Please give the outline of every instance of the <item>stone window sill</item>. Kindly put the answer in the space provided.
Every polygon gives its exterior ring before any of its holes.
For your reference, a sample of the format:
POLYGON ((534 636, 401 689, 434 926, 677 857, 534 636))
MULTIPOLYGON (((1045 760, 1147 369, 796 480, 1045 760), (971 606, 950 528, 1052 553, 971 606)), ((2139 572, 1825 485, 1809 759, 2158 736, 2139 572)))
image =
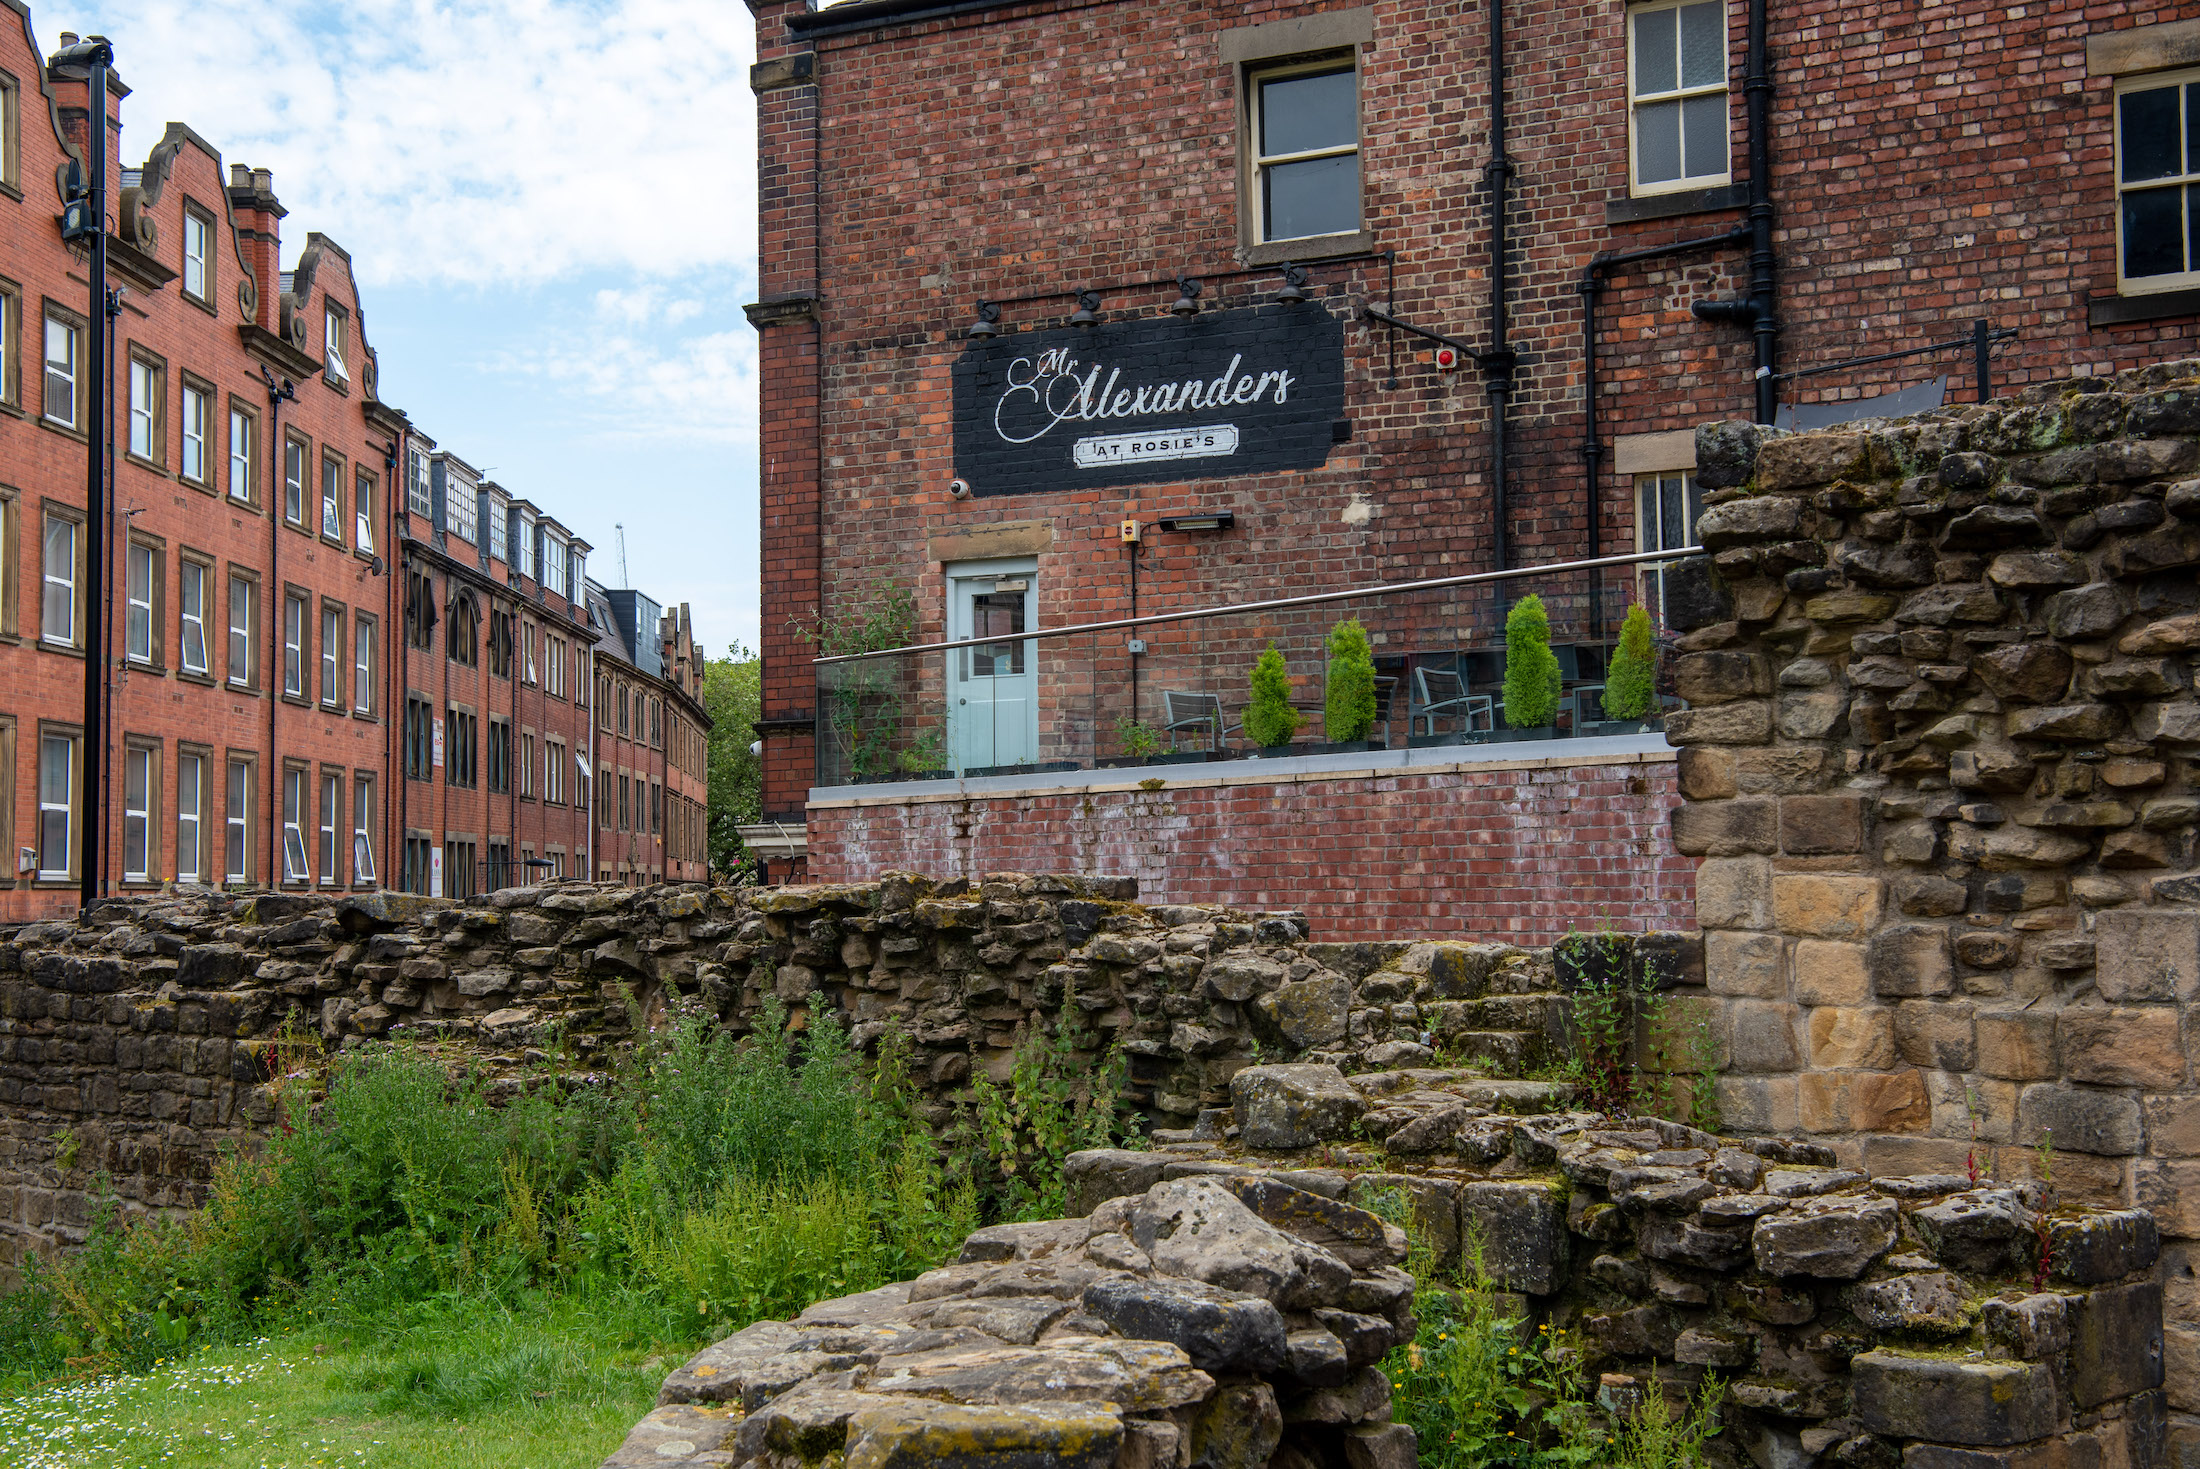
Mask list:
POLYGON ((1705 188, 1642 197, 1616 196, 1606 200, 1605 215, 1607 225, 1645 222, 1743 208, 1748 202, 1748 185, 1739 182, 1705 188))
POLYGON ((2087 324, 2092 327, 2133 324, 2200 314, 2200 288, 2129 295, 2094 296, 2087 302, 2087 324))

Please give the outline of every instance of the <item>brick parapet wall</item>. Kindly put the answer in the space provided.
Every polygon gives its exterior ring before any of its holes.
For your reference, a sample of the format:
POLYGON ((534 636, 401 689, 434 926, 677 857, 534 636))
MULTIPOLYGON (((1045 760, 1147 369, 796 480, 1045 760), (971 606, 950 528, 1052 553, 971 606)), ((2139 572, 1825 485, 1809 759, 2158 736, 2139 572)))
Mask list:
POLYGON ((1152 767, 1152 779, 1108 788, 813 803, 809 818, 809 871, 819 881, 857 881, 898 869, 967 877, 991 870, 1105 871, 1132 875, 1150 901, 1289 908, 1306 913, 1324 938, 1453 934, 1545 945, 1578 928, 1671 929, 1692 927, 1693 863, 1670 848, 1663 826, 1679 800, 1674 764, 1656 755, 1600 763, 1554 755, 1545 759, 1456 766, 1430 773, 1376 770, 1276 780, 1182 773, 1204 767, 1152 767))
MULTIPOLYGON (((1728 1069, 1719 1090, 1730 1126, 1814 1134, 1872 1174, 1979 1169, 2006 1180, 2052 1170, 2098 1199, 2150 1207, 2174 1245, 2172 1273, 2189 1280, 2200 1223, 2200 799, 2193 657, 2200 636, 2200 359, 2040 386, 1994 403, 1791 437, 1730 423, 1700 430, 1697 450, 1711 501, 1700 526, 1707 551, 1676 588, 1687 608, 1674 677, 1692 707, 1667 722, 1680 754, 1674 844, 1703 861, 1696 886, 1709 992, 1728 1069)), ((2172 1344, 2190 1370, 2177 1406, 2200 1410, 2200 1336, 2186 1323, 2172 1344)))

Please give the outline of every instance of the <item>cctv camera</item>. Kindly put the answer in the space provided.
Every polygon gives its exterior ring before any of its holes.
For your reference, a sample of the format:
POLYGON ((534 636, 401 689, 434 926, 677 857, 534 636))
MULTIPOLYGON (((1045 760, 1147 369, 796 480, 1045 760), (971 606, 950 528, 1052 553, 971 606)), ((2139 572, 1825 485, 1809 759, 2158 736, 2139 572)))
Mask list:
POLYGON ((951 481, 949 487, 949 492, 952 497, 959 500, 971 498, 973 491, 968 481, 957 477, 951 481))

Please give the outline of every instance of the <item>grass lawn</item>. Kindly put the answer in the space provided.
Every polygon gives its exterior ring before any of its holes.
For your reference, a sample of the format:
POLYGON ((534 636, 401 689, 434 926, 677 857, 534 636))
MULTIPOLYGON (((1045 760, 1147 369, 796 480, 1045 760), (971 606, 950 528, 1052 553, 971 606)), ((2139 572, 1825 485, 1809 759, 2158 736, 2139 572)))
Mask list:
POLYGON ((0 1464, 16 1469, 295 1469, 336 1465, 403 1469, 594 1469, 652 1404, 657 1387, 685 1350, 610 1347, 590 1335, 586 1313, 560 1304, 524 1318, 474 1309, 443 1321, 412 1318, 375 1327, 317 1327, 249 1344, 200 1350, 139 1377, 115 1375, 30 1389, 0 1399, 0 1464))

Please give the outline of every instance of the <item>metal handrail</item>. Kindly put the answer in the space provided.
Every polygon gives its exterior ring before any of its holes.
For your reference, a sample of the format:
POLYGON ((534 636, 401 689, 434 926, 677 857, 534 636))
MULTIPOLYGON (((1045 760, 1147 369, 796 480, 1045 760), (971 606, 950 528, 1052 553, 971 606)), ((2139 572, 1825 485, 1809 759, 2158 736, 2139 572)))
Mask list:
POLYGON ((813 667, 891 657, 1086 634, 1154 624, 1244 614, 1446 588, 1490 583, 1526 577, 1681 560, 1704 554, 1699 547, 1555 563, 1264 601, 1142 616, 1031 631, 813 658, 813 667))

